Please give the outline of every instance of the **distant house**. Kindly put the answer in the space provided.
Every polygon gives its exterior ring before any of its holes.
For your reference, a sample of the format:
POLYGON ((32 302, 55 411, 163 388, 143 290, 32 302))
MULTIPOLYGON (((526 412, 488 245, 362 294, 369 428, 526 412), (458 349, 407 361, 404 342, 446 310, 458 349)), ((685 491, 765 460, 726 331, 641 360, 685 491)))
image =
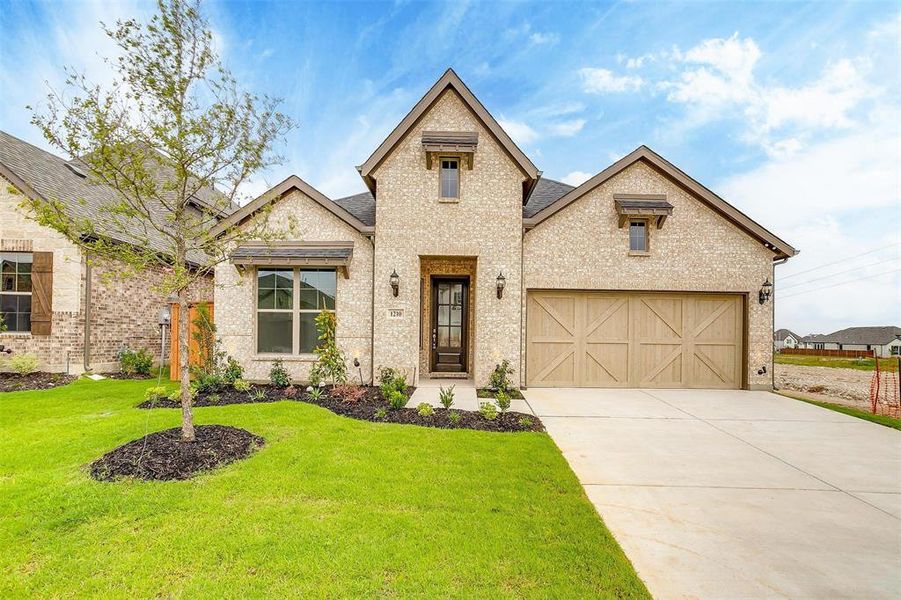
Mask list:
POLYGON ((875 327, 851 327, 828 334, 812 334, 801 339, 801 346, 810 349, 841 350, 862 350, 867 351, 874 350, 876 355, 880 357, 901 356, 901 327, 893 326, 879 326, 875 327))
POLYGON ((799 347, 802 337, 787 329, 782 328, 775 331, 774 336, 774 347, 776 350, 780 350, 784 348, 794 348, 799 347))

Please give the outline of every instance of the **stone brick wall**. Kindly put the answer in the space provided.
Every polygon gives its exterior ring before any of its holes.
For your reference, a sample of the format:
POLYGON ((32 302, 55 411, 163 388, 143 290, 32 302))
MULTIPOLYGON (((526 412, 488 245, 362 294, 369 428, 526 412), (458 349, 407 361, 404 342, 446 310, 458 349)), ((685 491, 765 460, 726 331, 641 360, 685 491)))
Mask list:
POLYGON ((746 378, 752 388, 772 388, 772 301, 762 306, 757 302, 757 293, 766 277, 773 281, 772 252, 645 163, 635 164, 526 233, 523 242, 523 278, 527 289, 559 288, 564 289, 687 291, 720 291, 746 294, 746 306, 749 355, 746 378), (629 256, 629 227, 619 228, 613 194, 664 194, 674 208, 662 229, 649 228, 649 256, 629 256), (764 364, 768 372, 762 375, 756 373, 764 364))
POLYGON ((522 182, 525 176, 455 92, 448 90, 430 108, 374 172, 378 190, 376 207, 374 360, 376 366, 390 366, 410 372, 419 370, 422 358, 420 325, 421 315, 419 280, 421 268, 420 257, 476 257, 477 265, 474 313, 475 325, 469 336, 474 355, 472 376, 479 385, 485 384, 494 365, 506 358, 519 371, 521 337, 520 314, 520 278, 522 227, 522 182), (461 168, 459 202, 439 201, 439 168, 427 169, 421 138, 423 130, 479 132, 479 139, 473 169, 461 168), (495 279, 501 271, 507 280, 506 292, 501 300, 496 298, 495 279), (399 296, 395 298, 389 285, 389 276, 395 268, 400 278, 399 296), (403 311, 401 318, 387 318, 390 308, 403 311))
MULTIPOLYGON (((352 241, 355 245, 347 279, 340 272, 337 277, 336 311, 337 321, 337 340, 348 361, 348 373, 356 381, 361 370, 367 384, 371 378, 372 278, 373 245, 371 241, 304 194, 296 190, 275 203, 269 216, 268 227, 282 240, 309 241, 352 241), (360 371, 352 366, 353 358, 359 359, 361 366, 360 371)), ((218 334, 226 351, 240 361, 246 370, 246 378, 253 380, 266 380, 275 355, 261 355, 256 352, 256 317, 255 313, 256 273, 254 269, 248 269, 242 274, 234 265, 222 264, 215 269, 215 318, 218 334)), ((294 380, 307 381, 310 369, 316 360, 315 355, 294 356, 282 355, 285 365, 294 380)))
MULTIPOLYGON (((7 180, 0 179, 0 251, 53 252, 53 310, 51 336, 33 336, 29 333, 0 333, 0 342, 17 353, 34 353, 39 357, 41 370, 80 373, 84 370, 84 308, 86 265, 82 251, 58 233, 31 220, 19 205, 24 198, 7 180)), ((160 269, 148 271, 136 278, 124 279, 108 279, 114 269, 97 264, 92 270, 92 295, 91 366, 95 372, 117 370, 116 354, 123 345, 151 350, 158 361, 160 350, 160 334, 157 322, 158 311, 165 305, 165 296, 153 291, 164 275, 160 269)), ((191 294, 194 299, 212 300, 212 278, 208 277, 196 285, 191 294)))

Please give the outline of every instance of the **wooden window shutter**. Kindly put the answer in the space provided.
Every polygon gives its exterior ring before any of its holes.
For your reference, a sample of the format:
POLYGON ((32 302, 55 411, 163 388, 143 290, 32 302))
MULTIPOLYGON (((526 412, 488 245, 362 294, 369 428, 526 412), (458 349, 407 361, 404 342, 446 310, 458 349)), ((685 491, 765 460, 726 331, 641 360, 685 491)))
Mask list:
POLYGON ((34 252, 32 267, 32 285, 31 330, 32 335, 50 335, 52 322, 53 269, 53 252, 34 252))

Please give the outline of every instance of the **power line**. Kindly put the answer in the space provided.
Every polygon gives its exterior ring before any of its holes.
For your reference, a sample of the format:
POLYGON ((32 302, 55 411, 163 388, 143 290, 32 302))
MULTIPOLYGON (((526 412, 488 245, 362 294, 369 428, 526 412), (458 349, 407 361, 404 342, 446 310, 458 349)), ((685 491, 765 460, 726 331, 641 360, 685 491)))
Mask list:
POLYGON ((785 299, 831 288, 859 281, 873 278, 901 271, 901 268, 893 270, 849 280, 808 290, 797 292, 783 297, 779 297, 779 299, 785 299))
POLYGON ((830 266, 851 260, 883 250, 897 245, 901 242, 895 242, 890 244, 855 255, 824 264, 808 269, 780 277, 781 280, 787 279, 802 274, 821 269, 830 266))
POLYGON ((887 259, 841 271, 824 276, 817 277, 803 282, 796 283, 786 286, 780 288, 782 289, 788 289, 808 284, 817 281, 830 278, 847 273, 856 271, 878 265, 899 260, 894 256, 887 259))

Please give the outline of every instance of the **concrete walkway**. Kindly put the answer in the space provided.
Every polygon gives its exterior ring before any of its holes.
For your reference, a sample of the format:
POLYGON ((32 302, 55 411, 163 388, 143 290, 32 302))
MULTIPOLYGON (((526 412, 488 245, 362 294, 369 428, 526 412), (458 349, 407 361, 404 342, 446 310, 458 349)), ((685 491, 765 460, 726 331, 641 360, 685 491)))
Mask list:
MULTIPOLYGON (((429 379, 423 378, 418 381, 416 389, 407 404, 407 408, 416 408, 420 403, 425 402, 437 408, 442 406, 439 400, 440 387, 449 388, 454 385, 454 400, 453 409, 472 411, 478 411, 480 402, 493 401, 489 399, 477 399, 476 389, 472 380, 458 379, 429 379)), ((513 399, 509 410, 529 414, 533 414, 525 400, 517 400, 513 399)))
POLYGON ((524 395, 570 463, 589 497, 656 598, 897 598, 901 587, 901 432, 771 393, 730 391, 530 389, 524 395))

